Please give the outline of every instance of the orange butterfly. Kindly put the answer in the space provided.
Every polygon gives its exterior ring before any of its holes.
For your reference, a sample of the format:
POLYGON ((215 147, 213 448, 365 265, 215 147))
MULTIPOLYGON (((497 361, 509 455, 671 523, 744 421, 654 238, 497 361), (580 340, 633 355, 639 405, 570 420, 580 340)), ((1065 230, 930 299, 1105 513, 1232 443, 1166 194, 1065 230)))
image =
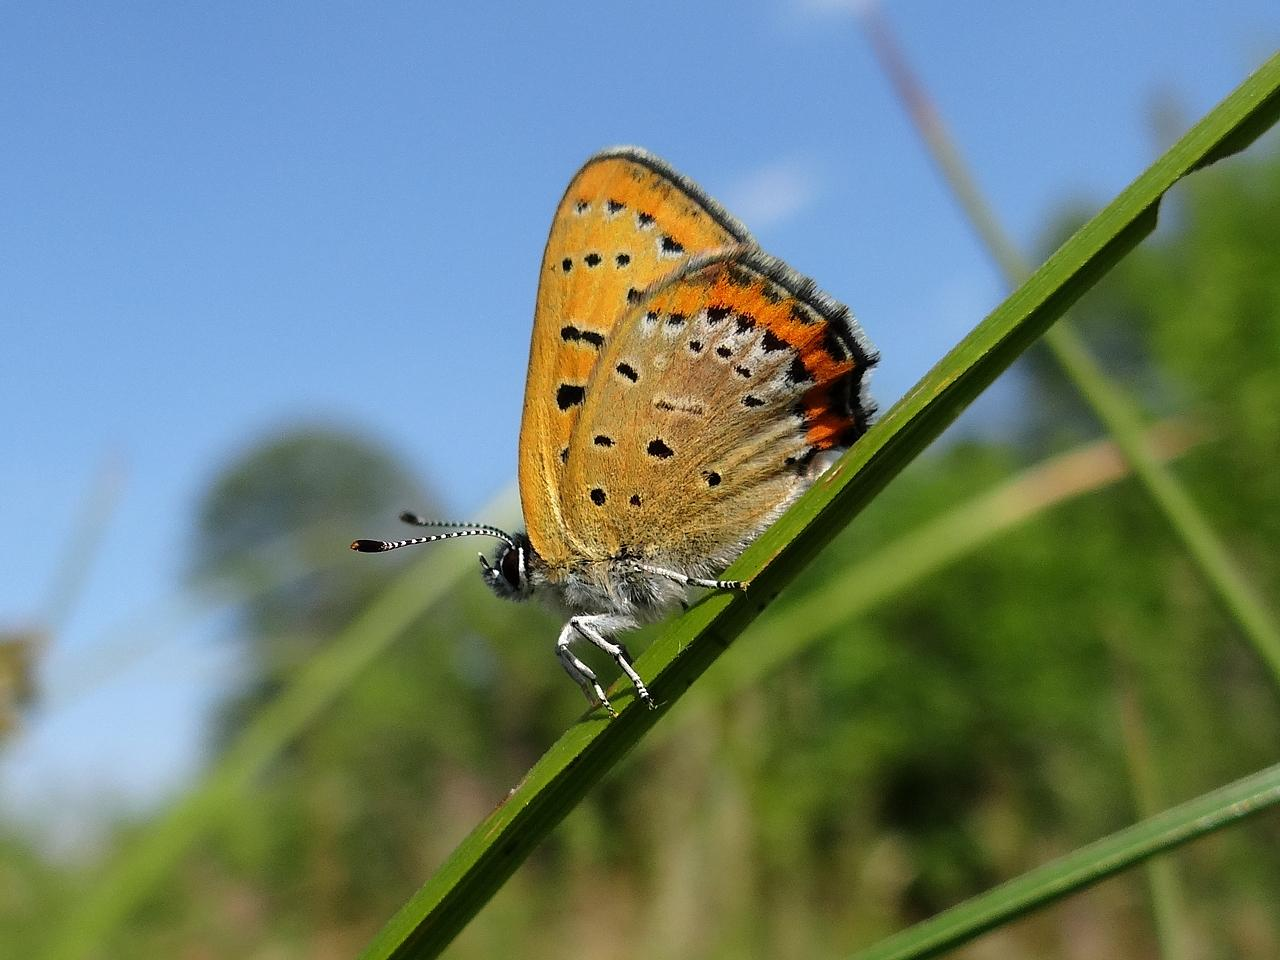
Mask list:
POLYGON ((616 635, 683 605, 688 587, 741 589, 741 582, 713 579, 813 481, 833 451, 851 445, 866 429, 874 408, 865 393, 866 375, 877 359, 849 310, 758 247, 744 226, 692 182, 653 155, 632 146, 597 153, 574 177, 557 209, 544 254, 531 345, 519 450, 520 493, 527 533, 510 534, 487 525, 445 523, 401 515, 413 525, 455 527, 447 533, 394 541, 356 540, 351 548, 369 553, 463 536, 486 535, 502 541, 493 563, 480 556, 485 580, 501 596, 522 600, 541 592, 571 612, 555 649, 564 668, 593 703, 614 712, 596 675, 573 651, 577 642, 589 642, 612 657, 651 709, 655 702, 616 635))

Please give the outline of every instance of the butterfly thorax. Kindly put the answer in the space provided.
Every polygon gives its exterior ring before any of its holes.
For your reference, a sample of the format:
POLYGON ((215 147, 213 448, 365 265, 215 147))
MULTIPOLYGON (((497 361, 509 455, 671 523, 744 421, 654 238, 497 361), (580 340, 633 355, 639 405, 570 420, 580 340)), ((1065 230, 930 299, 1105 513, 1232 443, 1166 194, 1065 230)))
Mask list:
POLYGON ((539 558, 531 567, 531 578, 541 589, 542 594, 572 614, 611 614, 622 615, 644 622, 659 619, 680 606, 688 594, 684 587, 667 578, 644 569, 644 561, 637 552, 624 548, 615 555, 596 559, 577 558, 554 566, 539 558))

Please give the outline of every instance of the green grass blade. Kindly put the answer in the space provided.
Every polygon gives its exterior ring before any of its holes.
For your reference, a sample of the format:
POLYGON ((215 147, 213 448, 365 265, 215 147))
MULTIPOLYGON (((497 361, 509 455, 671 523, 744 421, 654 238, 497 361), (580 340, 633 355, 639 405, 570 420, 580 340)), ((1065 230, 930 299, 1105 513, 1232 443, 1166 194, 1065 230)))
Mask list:
POLYGON ((748 595, 715 594, 691 609, 660 636, 636 664, 663 708, 645 711, 627 690, 615 690, 620 716, 612 721, 595 714, 585 717, 548 750, 498 808, 467 837, 435 875, 396 914, 366 948, 365 959, 437 956, 545 836, 765 607, 817 552, 1080 296, 1154 227, 1160 199, 1177 181, 1229 145, 1242 145, 1241 129, 1256 135, 1280 113, 1280 59, 1278 55, 1243 83, 1075 235, 935 367, 729 570, 728 576, 752 580, 748 595))
MULTIPOLYGON (((1280 627, 1203 513, 1172 472, 1156 460, 1142 442, 1143 421, 1135 403, 1102 370, 1066 317, 1045 334, 1045 342, 1055 360, 1130 462, 1140 483, 1181 541, 1198 570, 1269 669, 1275 682, 1280 685, 1280 627)), ((1021 282, 1030 269, 986 199, 929 98, 903 56, 883 15, 871 4, 863 16, 872 44, 904 107, 973 228, 1011 287, 1021 282)), ((1252 141, 1264 128, 1254 122, 1247 123, 1206 157, 1206 163, 1252 141)))
POLYGON ((1143 821, 1049 863, 855 954, 852 960, 918 960, 939 955, 1007 922, 1068 896, 1151 857, 1280 805, 1280 765, 1276 765, 1143 821))

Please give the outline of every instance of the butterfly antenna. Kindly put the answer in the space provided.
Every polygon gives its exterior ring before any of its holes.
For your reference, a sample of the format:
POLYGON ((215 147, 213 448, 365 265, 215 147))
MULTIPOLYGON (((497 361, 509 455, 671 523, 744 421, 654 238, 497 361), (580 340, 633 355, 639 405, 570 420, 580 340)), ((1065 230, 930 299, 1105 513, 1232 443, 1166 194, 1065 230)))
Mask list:
POLYGON ((512 548, 516 546, 514 538, 503 530, 489 525, 446 521, 429 521, 409 512, 404 512, 399 516, 402 521, 416 526, 454 528, 446 532, 429 536, 387 541, 388 540, 357 539, 351 543, 350 548, 355 551, 368 553, 385 552, 404 547, 470 536, 488 536, 502 541, 512 548))

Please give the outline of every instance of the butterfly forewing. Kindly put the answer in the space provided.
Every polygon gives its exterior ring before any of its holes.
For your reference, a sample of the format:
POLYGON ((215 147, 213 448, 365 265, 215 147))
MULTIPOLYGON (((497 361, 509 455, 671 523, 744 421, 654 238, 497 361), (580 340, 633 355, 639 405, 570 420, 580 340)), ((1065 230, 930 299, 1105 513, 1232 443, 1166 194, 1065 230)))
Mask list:
POLYGON ((865 374, 876 361, 847 309, 816 290, 810 282, 756 249, 695 259, 633 307, 615 329, 586 388, 560 491, 563 529, 573 554, 589 560, 629 555, 695 576, 718 573, 809 484, 818 453, 850 445, 866 428, 871 409, 863 391, 865 374))
POLYGON ((527 531, 537 551, 554 567, 569 557, 561 511, 561 490, 572 430, 580 415, 592 373, 619 319, 631 312, 647 288, 676 271, 693 256, 751 241, 745 228, 694 185, 653 156, 634 148, 619 148, 596 155, 576 174, 557 209, 543 259, 536 309, 520 439, 520 490, 527 531))

